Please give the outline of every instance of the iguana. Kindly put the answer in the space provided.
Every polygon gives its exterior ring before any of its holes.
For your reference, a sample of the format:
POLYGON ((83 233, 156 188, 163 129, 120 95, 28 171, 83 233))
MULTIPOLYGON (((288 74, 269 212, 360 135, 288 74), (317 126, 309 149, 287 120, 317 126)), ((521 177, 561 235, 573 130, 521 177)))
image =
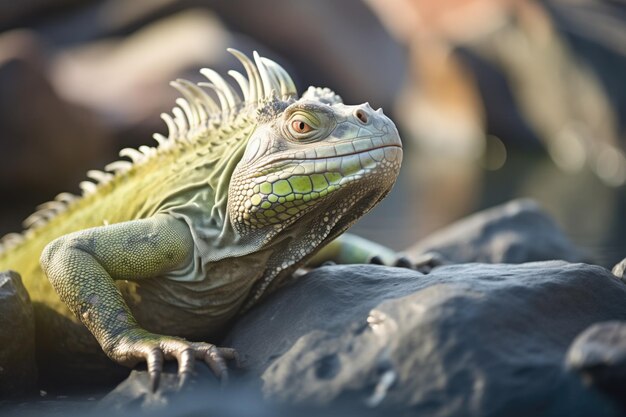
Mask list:
POLYGON ((218 377, 226 377, 226 360, 236 358, 235 350, 187 340, 209 340, 221 332, 236 315, 246 310, 287 280, 301 265, 338 257, 340 261, 361 262, 376 254, 390 259, 392 252, 352 237, 335 239, 379 202, 392 189, 402 161, 402 146, 395 124, 379 109, 375 111, 368 104, 345 106, 339 96, 327 88, 309 88, 300 99, 288 73, 276 63, 255 53, 252 60, 237 50, 228 49, 244 66, 246 74, 230 71, 241 93, 212 69, 200 70, 210 83, 195 84, 182 79, 171 83, 182 95, 171 115, 162 114, 170 135, 153 135, 159 146, 121 150, 120 155, 131 160, 111 163, 102 171, 89 171, 86 175, 96 182, 81 182, 82 197, 62 193, 25 221, 25 232, 4 237, 0 268, 20 271, 35 307, 39 366, 45 369, 58 365, 68 376, 73 365, 83 371, 97 363, 103 352, 115 362, 129 366, 145 361, 155 388, 165 359, 177 359, 181 376, 189 374, 196 359, 204 360, 218 377))

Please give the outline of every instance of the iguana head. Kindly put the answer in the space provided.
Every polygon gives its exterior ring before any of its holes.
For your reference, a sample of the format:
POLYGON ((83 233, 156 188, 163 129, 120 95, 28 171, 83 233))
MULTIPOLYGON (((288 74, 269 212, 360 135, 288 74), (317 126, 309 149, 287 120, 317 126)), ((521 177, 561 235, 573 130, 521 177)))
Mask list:
MULTIPOLYGON (((229 70, 240 88, 241 95, 217 73, 209 69, 200 70, 212 83, 193 84, 182 80, 172 83, 186 98, 177 101, 180 107, 173 110, 175 118, 163 115, 169 129, 169 138, 160 138, 164 144, 192 142, 198 151, 188 153, 190 161, 178 161, 178 165, 187 167, 181 178, 197 205, 205 211, 197 196, 203 187, 211 188, 214 198, 210 205, 211 215, 208 227, 219 229, 210 249, 214 260, 267 249, 267 242, 285 231, 300 232, 305 229, 319 229, 310 242, 313 247, 341 232, 380 201, 391 189, 398 175, 402 158, 402 146, 396 126, 380 109, 374 110, 366 103, 358 105, 345 105, 337 94, 326 88, 310 88, 299 98, 293 81, 280 65, 254 52, 254 62, 238 50, 228 49, 242 62, 246 75, 229 70), (218 97, 219 105, 206 95, 198 86, 212 87, 218 97), (219 252, 226 247, 227 253, 219 252)), ((180 186, 170 188, 177 190, 174 197, 178 198, 180 186)), ((313 248, 309 247, 305 251, 308 255, 313 248)))
POLYGON ((379 109, 374 111, 368 103, 357 105, 346 105, 330 90, 311 87, 299 100, 274 100, 259 109, 256 128, 249 138, 245 151, 232 176, 229 191, 229 213, 232 223, 240 233, 253 233, 260 230, 285 230, 302 218, 320 228, 319 237, 325 237, 338 229, 344 229, 370 209, 388 193, 396 180, 402 159, 402 146, 395 124, 379 109))
MULTIPOLYGON (((239 86, 239 92, 214 71, 207 69, 200 70, 211 82, 196 85, 180 80, 173 84, 184 96, 173 111, 175 117, 163 116, 169 128, 169 138, 156 136, 164 145, 185 150, 176 154, 176 176, 170 176, 175 186, 165 184, 165 188, 174 191, 166 199, 159 196, 154 211, 165 211, 193 224, 192 232, 204 265, 228 260, 226 267, 231 269, 234 257, 249 265, 261 265, 256 272, 262 275, 254 285, 247 305, 262 296, 268 288, 281 282, 277 277, 285 277, 377 204, 391 189, 398 175, 402 158, 402 146, 395 124, 379 110, 374 110, 367 104, 345 105, 339 96, 328 89, 310 88, 299 98, 293 82, 285 70, 276 63, 255 53, 253 61, 240 52, 230 49, 243 65, 246 74, 229 71, 239 86), (199 88, 211 87, 220 100, 216 101, 199 88)), ((241 273, 251 278, 253 271, 243 269, 241 273)))

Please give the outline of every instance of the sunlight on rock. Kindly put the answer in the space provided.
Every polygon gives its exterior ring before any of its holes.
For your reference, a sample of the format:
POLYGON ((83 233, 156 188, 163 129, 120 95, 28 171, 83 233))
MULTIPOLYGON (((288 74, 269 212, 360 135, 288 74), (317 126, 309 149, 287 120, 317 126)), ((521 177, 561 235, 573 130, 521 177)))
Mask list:
POLYGON ((586 162, 586 156, 587 152, 585 148, 585 144, 578 131, 569 126, 560 131, 559 134, 550 141, 547 148, 550 155, 556 164, 565 171, 574 172, 580 171, 584 166, 586 162))
POLYGON ((606 146, 598 155, 595 169, 598 176, 608 184, 614 186, 618 186, 623 185, 626 180, 626 159, 623 152, 619 149, 606 146))

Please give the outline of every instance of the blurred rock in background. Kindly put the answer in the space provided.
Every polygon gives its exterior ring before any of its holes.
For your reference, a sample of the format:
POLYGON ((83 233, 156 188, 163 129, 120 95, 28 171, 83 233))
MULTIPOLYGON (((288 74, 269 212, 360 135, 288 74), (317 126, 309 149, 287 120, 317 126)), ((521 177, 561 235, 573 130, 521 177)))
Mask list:
POLYGON ((3 202, 11 200, 12 204, 3 204, 0 219, 13 226, 46 195, 56 189, 74 187, 82 177, 80 173, 102 158, 114 144, 106 126, 89 110, 63 99, 51 84, 47 74, 45 45, 34 32, 24 29, 11 31, 0 34, 0 172, 0 190, 3 202))
POLYGON ((170 111, 178 94, 168 83, 179 77, 201 82, 200 67, 212 67, 223 74, 240 64, 224 49, 232 47, 248 52, 255 50, 280 62, 292 73, 301 91, 312 84, 336 88, 348 101, 370 101, 372 105, 390 108, 401 85, 405 65, 402 47, 392 39, 369 8, 360 1, 352 0, 336 4, 330 1, 315 2, 275 0, 260 5, 253 1, 179 1, 175 0, 137 1, 110 0, 87 2, 22 2, 0 5, 0 28, 8 29, 2 36, 10 38, 0 45, 0 58, 19 52, 24 67, 2 77, 16 86, 0 89, 0 103, 6 102, 0 120, 0 127, 5 130, 2 140, 0 194, 16 203, 0 212, 0 234, 20 230, 20 221, 39 203, 64 190, 74 191, 88 168, 99 168, 116 157, 117 150, 123 147, 152 144, 151 133, 166 130, 159 113, 170 111), (15 115, 29 108, 25 103, 41 102, 40 108, 31 106, 28 112, 56 124, 52 127, 31 123, 15 115), (12 46, 11 42, 23 42, 29 47, 12 46), (55 97, 43 102, 39 95, 55 97))
MULTIPOLYGON (((417 180, 409 193, 414 197, 412 205, 421 216, 412 222, 421 235, 437 229, 479 207, 484 207, 517 196, 532 196, 542 201, 580 242, 596 252, 616 243, 606 228, 621 211, 622 187, 626 179, 624 95, 626 87, 615 75, 616 68, 626 69, 626 51, 616 40, 626 38, 626 8, 615 2, 580 1, 466 0, 424 1, 416 0, 368 1, 390 31, 410 52, 408 75, 395 109, 398 119, 418 146, 410 176, 417 180), (546 163, 540 155, 545 150, 553 162, 546 163), (537 169, 545 175, 538 179, 537 169)), ((604 252, 598 258, 610 257, 607 264, 619 259, 604 252)))
POLYGON ((601 178, 611 184, 620 185, 626 180, 623 155, 619 148, 619 124, 609 96, 583 56, 578 56, 564 40, 559 27, 554 24, 546 8, 533 1, 451 0, 436 2, 401 0, 387 2, 369 1, 400 41, 408 45, 411 54, 410 73, 397 108, 400 117, 426 152, 456 155, 472 158, 481 157, 487 144, 487 135, 495 135, 507 145, 531 146, 537 141, 542 142, 558 165, 565 170, 580 170, 586 161, 601 178))
POLYGON ((517 197, 534 197, 553 214, 577 243, 596 254, 601 263, 609 265, 624 257, 626 222, 620 216, 626 205, 622 185, 626 179, 626 160, 623 153, 626 128, 626 89, 622 79, 626 69, 626 8, 615 2, 550 0, 542 2, 527 0, 395 0, 303 1, 271 0, 261 3, 250 0, 37 1, 1 3, 0 8, 0 146, 0 195, 13 202, 0 211, 0 234, 20 230, 20 222, 39 203, 64 190, 76 192, 87 168, 100 168, 115 158, 118 148, 152 143, 151 134, 166 130, 158 115, 171 109, 178 94, 168 83, 179 77, 200 81, 199 68, 209 66, 223 73, 239 64, 224 49, 230 46, 249 52, 254 49, 284 64, 302 90, 311 84, 332 87, 349 103, 371 102, 374 107, 382 107, 397 121, 408 150, 401 178, 391 196, 354 228, 356 232, 399 249, 469 213, 517 197))

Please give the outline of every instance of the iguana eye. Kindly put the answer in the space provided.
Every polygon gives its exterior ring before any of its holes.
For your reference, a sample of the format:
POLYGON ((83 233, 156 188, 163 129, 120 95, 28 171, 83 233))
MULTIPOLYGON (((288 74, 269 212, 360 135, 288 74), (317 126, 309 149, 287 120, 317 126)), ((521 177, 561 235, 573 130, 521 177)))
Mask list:
POLYGON ((300 134, 305 134, 313 130, 313 129, 310 125, 305 122, 301 120, 294 120, 291 124, 292 129, 296 132, 300 134))
POLYGON ((297 108, 292 111, 287 113, 287 119, 282 126, 285 137, 296 142, 307 142, 320 139, 327 131, 327 126, 330 125, 325 114, 304 109, 297 108))

